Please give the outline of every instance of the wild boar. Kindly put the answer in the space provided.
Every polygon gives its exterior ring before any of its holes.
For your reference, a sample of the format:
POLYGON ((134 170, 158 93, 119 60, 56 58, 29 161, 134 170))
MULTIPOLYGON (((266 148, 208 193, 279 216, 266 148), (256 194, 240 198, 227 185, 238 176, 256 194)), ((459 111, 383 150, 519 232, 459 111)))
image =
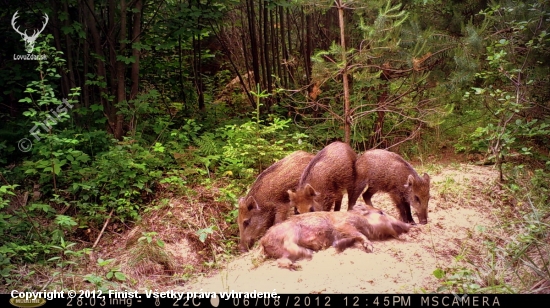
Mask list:
POLYGON ((269 227, 286 219, 289 215, 290 203, 289 197, 287 191, 297 187, 302 172, 313 158, 313 154, 302 151, 296 151, 275 163, 261 173, 251 187, 247 195, 239 199, 238 222, 240 236, 239 249, 241 252, 245 252, 251 248, 254 244, 266 231, 269 227))
POLYGON ((340 211, 344 191, 348 192, 348 196, 354 192, 355 184, 355 162, 357 155, 349 145, 342 142, 337 141, 328 145, 316 154, 312 160, 304 170, 296 190, 289 190, 288 193, 292 206, 297 214, 316 211, 330 211, 334 204, 334 211, 340 211))
POLYGON ((365 152, 357 158, 355 165, 356 177, 355 193, 349 198, 356 200, 362 194, 363 199, 369 206, 373 206, 371 198, 376 192, 387 192, 399 211, 401 221, 415 225, 411 212, 411 205, 415 210, 421 224, 426 224, 428 217, 428 204, 430 197, 430 176, 425 173, 421 178, 410 164, 399 155, 389 151, 378 149, 374 149, 365 152), (361 193, 365 188, 365 192, 361 193))
POLYGON ((409 230, 410 226, 394 218, 379 210, 369 209, 357 203, 353 210, 342 212, 311 212, 293 216, 281 223, 270 228, 260 241, 260 250, 269 257, 277 258, 279 267, 292 268, 295 261, 302 259, 310 259, 314 251, 318 251, 333 246, 340 252, 351 246, 363 247, 366 251, 373 250, 371 240, 384 238, 390 236, 396 237, 409 230))

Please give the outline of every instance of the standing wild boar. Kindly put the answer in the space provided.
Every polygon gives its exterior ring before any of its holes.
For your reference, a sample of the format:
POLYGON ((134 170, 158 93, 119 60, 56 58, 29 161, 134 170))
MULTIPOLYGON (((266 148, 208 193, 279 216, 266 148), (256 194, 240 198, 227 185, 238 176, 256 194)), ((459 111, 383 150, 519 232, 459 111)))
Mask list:
POLYGON ((311 160, 313 159, 314 155, 303 151, 296 151, 267 168, 259 175, 246 196, 239 199, 238 223, 240 235, 239 250, 244 252, 251 248, 257 239, 261 237, 269 227, 282 221, 288 217, 290 208, 289 203, 290 202, 287 191, 297 187, 301 174, 311 160))
POLYGON ((353 210, 342 212, 328 212, 324 211, 307 213, 293 216, 287 220, 269 229, 260 241, 261 251, 269 257, 277 258, 279 267, 292 268, 293 262, 303 258, 310 259, 313 252, 333 246, 339 252, 351 246, 357 246, 372 250, 372 244, 368 239, 378 239, 390 236, 396 237, 404 232, 408 232, 410 225, 400 221, 379 210, 368 209, 363 205, 358 203, 353 210))
POLYGON ((365 152, 357 158, 355 165, 356 173, 356 182, 355 193, 351 198, 356 200, 367 185, 368 187, 362 194, 363 198, 368 205, 372 206, 371 198, 377 191, 388 192, 399 211, 401 220, 406 223, 415 224, 411 212, 411 205, 415 210, 421 224, 426 224, 428 216, 428 204, 430 197, 430 176, 425 173, 421 178, 410 164, 397 154, 389 151, 378 149, 374 149, 365 152))
MULTIPOLYGON (((289 190, 288 194, 291 202, 291 206, 295 209, 296 213, 301 213, 317 211, 330 211, 334 203, 334 211, 340 210, 344 189, 349 195, 353 194, 355 186, 355 170, 354 166, 357 155, 350 146, 345 143, 337 141, 330 144, 318 152, 303 172, 296 190, 289 190)), ((354 203, 351 203, 352 208, 354 203)))

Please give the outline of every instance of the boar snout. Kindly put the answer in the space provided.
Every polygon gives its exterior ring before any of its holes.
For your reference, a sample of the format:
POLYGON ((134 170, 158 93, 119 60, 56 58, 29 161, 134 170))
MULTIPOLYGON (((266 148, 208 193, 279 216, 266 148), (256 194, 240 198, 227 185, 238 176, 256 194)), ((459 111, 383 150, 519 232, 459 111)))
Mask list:
POLYGON ((427 217, 419 215, 418 214, 419 223, 424 225, 427 224, 428 220, 427 221, 427 217))
POLYGON ((250 249, 254 244, 254 240, 249 240, 247 241, 241 241, 238 248, 241 253, 244 253, 250 250, 250 249))

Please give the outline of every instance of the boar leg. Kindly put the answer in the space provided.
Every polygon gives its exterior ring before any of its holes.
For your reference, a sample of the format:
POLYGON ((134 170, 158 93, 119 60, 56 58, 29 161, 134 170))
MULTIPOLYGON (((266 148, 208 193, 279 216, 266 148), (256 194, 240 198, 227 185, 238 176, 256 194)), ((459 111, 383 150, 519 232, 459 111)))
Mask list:
POLYGON ((285 257, 284 257, 277 259, 278 266, 282 268, 286 268, 291 269, 293 266, 293 262, 289 259, 285 257))
POLYGON ((377 191, 370 187, 362 194, 362 195, 364 202, 368 205, 372 207, 373 207, 373 205, 371 199, 371 198, 377 191))
POLYGON ((295 232, 291 232, 285 237, 283 247, 285 251, 283 258, 287 258, 294 261, 302 258, 311 259, 312 257, 312 250, 302 247, 297 244, 300 239, 300 235, 295 232))
MULTIPOLYGON (((343 198, 343 194, 339 193, 334 196, 334 211, 340 211, 341 207, 342 200, 343 198)), ((330 211, 330 208, 328 208, 327 211, 330 211)))
POLYGON ((365 235, 358 231, 355 231, 350 234, 355 240, 355 242, 360 244, 362 245, 366 252, 372 252, 374 251, 374 247, 372 244, 372 243, 365 235))
POLYGON ((373 245, 371 241, 363 234, 360 232, 358 231, 353 234, 355 237, 357 242, 359 242, 364 248, 366 252, 373 252, 373 245))
POLYGON ((358 192, 355 191, 355 185, 353 182, 353 184, 346 187, 346 190, 348 198, 348 211, 352 209, 353 209, 354 206, 358 198, 358 192))
POLYGON ((392 196, 392 198, 395 204, 399 211, 401 221, 414 225, 416 224, 413 218, 412 217, 410 204, 403 198, 399 197, 396 197, 392 196))
POLYGON ((351 246, 356 246, 358 243, 362 247, 368 252, 370 247, 371 253, 373 250, 373 245, 363 233, 356 230, 347 233, 344 237, 335 241, 333 245, 336 248, 337 252, 340 252, 351 246))

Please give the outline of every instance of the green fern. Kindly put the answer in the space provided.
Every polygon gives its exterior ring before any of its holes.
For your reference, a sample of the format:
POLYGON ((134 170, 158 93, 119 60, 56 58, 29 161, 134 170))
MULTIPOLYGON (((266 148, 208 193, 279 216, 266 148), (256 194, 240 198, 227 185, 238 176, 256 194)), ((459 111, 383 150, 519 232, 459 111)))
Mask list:
POLYGON ((208 133, 205 133, 195 140, 195 142, 199 149, 200 154, 207 155, 205 156, 212 155, 213 155, 221 151, 221 146, 220 142, 216 140, 216 135, 212 134, 214 133, 206 132, 208 133))

